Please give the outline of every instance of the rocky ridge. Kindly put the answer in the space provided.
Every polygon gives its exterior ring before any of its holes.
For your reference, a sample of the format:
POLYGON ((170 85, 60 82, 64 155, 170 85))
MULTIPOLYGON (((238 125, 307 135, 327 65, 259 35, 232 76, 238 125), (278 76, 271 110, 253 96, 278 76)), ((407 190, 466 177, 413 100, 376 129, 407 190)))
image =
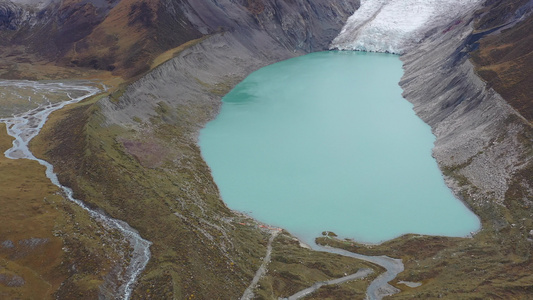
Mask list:
MULTIPOLYGON (((509 187, 516 173, 531 165, 531 140, 527 141, 521 136, 530 134, 531 128, 526 120, 517 112, 498 94, 478 77, 467 55, 468 47, 467 40, 472 33, 473 11, 471 10, 451 28, 436 28, 436 33, 430 36, 414 50, 401 57, 404 64, 405 74, 400 84, 404 90, 404 97, 414 104, 414 109, 421 118, 431 126, 437 138, 433 152, 445 174, 452 170, 458 176, 463 176, 470 184, 460 187, 455 185, 455 190, 467 192, 472 199, 472 204, 479 205, 490 201, 503 204, 509 187)), ((523 188, 524 191, 531 190, 529 181, 523 188)))

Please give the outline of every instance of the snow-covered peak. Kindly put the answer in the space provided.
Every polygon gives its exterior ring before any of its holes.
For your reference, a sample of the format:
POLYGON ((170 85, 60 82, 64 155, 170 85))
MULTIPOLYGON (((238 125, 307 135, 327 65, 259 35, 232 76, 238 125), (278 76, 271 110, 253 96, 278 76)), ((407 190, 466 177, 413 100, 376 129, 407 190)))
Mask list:
POLYGON ((483 0, 361 0, 361 6, 348 20, 341 32, 332 43, 331 48, 343 50, 357 50, 394 53, 401 54, 421 40, 425 32, 433 27, 451 22, 460 16, 462 12, 469 10, 479 4, 483 0))
POLYGON ((43 9, 53 2, 56 2, 53 0, 9 0, 12 2, 16 4, 34 8, 39 9, 43 9))

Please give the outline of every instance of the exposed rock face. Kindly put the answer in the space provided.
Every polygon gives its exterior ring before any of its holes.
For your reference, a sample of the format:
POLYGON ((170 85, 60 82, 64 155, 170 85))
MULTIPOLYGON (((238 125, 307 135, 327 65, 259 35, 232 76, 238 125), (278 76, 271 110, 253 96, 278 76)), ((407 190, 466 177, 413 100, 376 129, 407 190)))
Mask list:
POLYGON ((14 30, 18 29, 21 24, 29 17, 29 13, 19 6, 10 1, 1 0, 0 3, 0 30, 14 30))
POLYGON ((27 0, 15 0, 11 1, 1 0, 0 5, 0 46, 3 52, 9 52, 21 45, 27 54, 34 62, 43 61, 69 67, 79 67, 112 71, 124 77, 131 77, 148 70, 151 59, 166 50, 201 36, 178 10, 175 15, 169 14, 158 0, 148 1, 122 0, 77 0, 67 1, 45 0, 41 1, 27 0))
POLYGON ((29 5, 33 1, 16 0, 16 3, 3 1, 0 5, 0 35, 6 52, 16 45, 22 45, 33 54, 64 66, 85 67, 95 69, 112 71, 117 75, 129 78, 148 71, 152 58, 163 52, 204 35, 225 32, 234 32, 236 36, 252 38, 257 35, 256 31, 260 30, 274 43, 286 48, 308 51, 322 49, 337 33, 344 20, 346 8, 352 10, 358 6, 359 0, 348 0, 331 3, 324 1, 270 1, 252 0, 228 1, 154 0, 147 1, 119 0, 103 1, 98 0, 46 1, 29 5))
POLYGON ((0 283, 8 287, 19 287, 24 285, 25 284, 25 280, 21 277, 16 275, 12 275, 2 274, 0 272, 0 283))
MULTIPOLYGON (((532 159, 531 144, 531 126, 516 112, 492 89, 488 87, 474 72, 474 68, 468 59, 466 42, 472 31, 472 20, 473 11, 465 12, 464 18, 452 26, 434 29, 434 33, 430 36, 414 50, 403 56, 405 74, 400 84, 404 90, 404 97, 414 104, 414 109, 421 118, 431 126, 437 138, 433 153, 446 175, 455 175, 455 191, 465 192, 470 195, 474 205, 482 205, 493 201, 503 204, 510 185, 517 180, 516 175, 522 170, 529 167, 532 159), (462 182, 456 178, 463 178, 468 182, 462 182)), ((523 191, 530 191, 531 179, 521 182, 523 191)))
POLYGON ((193 103, 204 108, 200 115, 188 115, 198 129, 216 113, 220 97, 251 72, 263 66, 285 59, 313 51, 325 50, 332 39, 337 35, 345 20, 358 7, 359 1, 315 1, 311 3, 302 1, 290 2, 267 1, 245 2, 240 5, 227 0, 221 1, 189 1, 183 4, 175 2, 167 3, 169 11, 181 9, 199 31, 212 36, 197 45, 186 50, 178 57, 160 67, 128 87, 120 101, 116 104, 108 100, 101 102, 109 123, 135 125, 132 118, 136 117, 146 121, 153 115, 154 109, 161 101, 175 108, 193 103))

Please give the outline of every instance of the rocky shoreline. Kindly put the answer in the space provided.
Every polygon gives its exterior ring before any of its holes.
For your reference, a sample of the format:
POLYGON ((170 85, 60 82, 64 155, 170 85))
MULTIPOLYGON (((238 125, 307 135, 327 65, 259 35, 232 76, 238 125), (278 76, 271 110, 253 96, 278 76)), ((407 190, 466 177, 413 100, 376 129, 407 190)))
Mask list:
MULTIPOLYGON (((405 72, 400 84, 404 91, 403 96, 414 105, 414 110, 421 119, 431 126, 436 138, 433 154, 445 175, 446 181, 459 198, 465 200, 471 206, 481 206, 490 202, 503 204, 506 192, 515 174, 525 167, 532 157, 527 153, 532 141, 519 140, 518 135, 531 132, 531 128, 525 120, 492 89, 485 84, 476 74, 473 66, 468 57, 466 40, 472 33, 473 11, 467 11, 458 24, 450 28, 437 28, 434 34, 428 37, 415 49, 402 56, 405 72)), ((524 186, 524 190, 531 190, 529 186, 524 186)))

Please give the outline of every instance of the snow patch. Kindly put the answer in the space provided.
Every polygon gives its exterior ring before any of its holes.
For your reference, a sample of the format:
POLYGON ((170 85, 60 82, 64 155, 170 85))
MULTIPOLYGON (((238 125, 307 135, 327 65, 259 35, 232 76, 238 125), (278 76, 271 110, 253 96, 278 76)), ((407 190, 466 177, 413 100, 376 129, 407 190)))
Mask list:
POLYGON ((58 2, 60 1, 48 0, 10 0, 10 2, 20 5, 22 5, 38 9, 39 10, 45 9, 47 6, 54 2, 58 2))
POLYGON ((355 50, 401 54, 421 41, 428 30, 437 26, 443 26, 458 19, 465 12, 475 7, 483 0, 361 0, 361 6, 348 20, 341 32, 331 44, 330 49, 349 50, 355 50))

